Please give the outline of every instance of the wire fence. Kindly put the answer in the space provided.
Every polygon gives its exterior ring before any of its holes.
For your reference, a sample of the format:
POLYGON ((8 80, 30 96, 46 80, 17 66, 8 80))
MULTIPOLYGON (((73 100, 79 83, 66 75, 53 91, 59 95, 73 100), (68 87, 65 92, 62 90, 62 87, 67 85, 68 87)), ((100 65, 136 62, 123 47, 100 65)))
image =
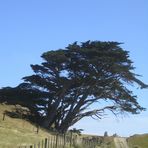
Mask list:
MULTIPOLYGON (((58 133, 54 133, 50 136, 42 140, 37 142, 38 143, 30 144, 20 144, 15 148, 96 148, 99 143, 100 143, 100 139, 98 137, 92 136, 88 137, 78 136, 79 135, 72 132, 68 132, 70 133, 62 134, 58 133)), ((38 135, 40 127, 38 126, 33 126, 33 132, 35 129, 35 131, 38 135)), ((2 121, 3 121, 7 120, 6 116, 7 114, 5 111, 2 115, 2 121)), ((23 127, 25 126, 24 123, 25 123, 23 120, 23 127)), ((12 116, 12 113, 11 114, 12 116)))
POLYGON ((88 138, 81 138, 76 135, 70 135, 62 134, 64 135, 58 134, 55 135, 47 138, 44 139, 44 140, 37 142, 39 143, 29 145, 19 146, 17 147, 20 148, 80 148, 78 147, 85 148, 96 148, 97 144, 98 146, 98 141, 99 139, 94 137, 88 138))

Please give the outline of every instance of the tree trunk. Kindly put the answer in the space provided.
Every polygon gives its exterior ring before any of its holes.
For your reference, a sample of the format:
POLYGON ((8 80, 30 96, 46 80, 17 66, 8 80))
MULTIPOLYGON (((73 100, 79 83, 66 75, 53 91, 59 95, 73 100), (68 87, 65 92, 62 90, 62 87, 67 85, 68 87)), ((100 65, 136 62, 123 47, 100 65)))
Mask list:
POLYGON ((66 91, 66 89, 64 88, 59 97, 54 104, 51 105, 47 108, 49 109, 47 114, 48 114, 45 120, 44 120, 42 125, 44 126, 42 127, 49 128, 50 128, 54 122, 55 117, 57 114, 57 110, 60 103, 66 91))
POLYGON ((54 119, 56 115, 56 111, 58 106, 60 102, 58 99, 57 102, 56 102, 52 105, 48 107, 47 115, 46 116, 42 123, 42 126, 46 128, 50 128, 52 126, 53 122, 54 119))

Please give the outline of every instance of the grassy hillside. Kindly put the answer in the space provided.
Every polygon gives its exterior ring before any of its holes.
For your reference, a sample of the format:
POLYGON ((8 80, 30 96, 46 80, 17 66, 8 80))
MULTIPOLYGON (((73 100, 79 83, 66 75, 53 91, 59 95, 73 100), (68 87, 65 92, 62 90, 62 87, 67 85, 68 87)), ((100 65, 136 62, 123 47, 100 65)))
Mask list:
MULTIPOLYGON (((40 141, 48 137, 50 137, 52 136, 48 131, 44 129, 40 129, 38 134, 36 126, 25 120, 18 118, 12 118, 7 115, 5 116, 5 120, 3 120, 3 113, 7 111, 8 112, 12 112, 16 110, 16 108, 18 108, 21 106, 15 105, 17 106, 11 105, 0 104, 0 148, 15 148, 18 146, 23 146, 27 145, 36 144, 40 141)), ((93 137, 97 137, 99 138, 98 147, 96 148, 115 148, 113 140, 113 137, 105 137, 89 135, 83 135, 78 137, 79 139, 86 138, 90 139, 93 137)), ((77 146, 77 148, 82 148, 85 146, 77 146)))
POLYGON ((104 139, 101 145, 99 146, 102 148, 115 148, 114 139, 114 137, 106 137, 102 138, 104 139))
POLYGON ((36 132, 37 128, 32 124, 22 119, 12 118, 8 117, 10 116, 5 116, 5 120, 3 122, 3 113, 6 111, 11 111, 15 110, 16 107, 12 105, 4 105, 0 104, 0 148, 11 148, 15 147, 16 148, 16 144, 18 146, 28 144, 32 144, 36 143, 40 140, 44 139, 45 137, 49 137, 50 135, 48 132, 42 129, 40 129, 39 133, 36 132))
POLYGON ((130 147, 131 148, 148 148, 148 134, 145 134, 141 135, 135 135, 128 138, 128 143, 130 147))

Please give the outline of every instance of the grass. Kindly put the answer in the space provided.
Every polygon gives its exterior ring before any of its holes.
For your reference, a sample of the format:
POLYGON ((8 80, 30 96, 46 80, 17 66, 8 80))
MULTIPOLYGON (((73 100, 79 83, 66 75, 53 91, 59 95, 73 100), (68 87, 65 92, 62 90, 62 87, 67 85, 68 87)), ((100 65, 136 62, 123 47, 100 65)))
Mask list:
POLYGON ((22 119, 12 118, 8 116, 6 116, 4 122, 3 119, 3 113, 6 111, 11 111, 15 110, 15 106, 13 105, 9 105, 0 104, 0 148, 16 148, 16 146, 24 145, 28 144, 32 144, 36 143, 46 137, 48 137, 52 135, 43 129, 40 129, 39 133, 37 134, 36 130, 38 129, 34 125, 27 121, 22 119))
POLYGON ((114 137, 104 137, 103 141, 101 145, 101 148, 115 148, 114 139, 114 137))
MULTIPOLYGON (((48 131, 44 129, 40 129, 38 135, 36 126, 25 120, 17 118, 12 118, 6 115, 5 118, 4 122, 3 119, 3 113, 6 111, 12 112, 15 111, 16 107, 17 106, 11 105, 0 104, 0 148, 15 148, 18 146, 24 146, 33 144, 37 144, 40 141, 48 137, 50 137, 52 136, 48 131)), ((101 138, 99 139, 103 141, 95 148, 115 148, 113 140, 113 137, 105 137, 89 135, 81 135, 83 136, 79 136, 79 138, 89 138, 96 137, 101 138)), ((74 147, 77 148, 84 148, 84 146, 78 145, 74 147)))
POLYGON ((130 147, 131 148, 148 148, 148 134, 145 134, 141 135, 135 135, 128 138, 128 143, 130 147))

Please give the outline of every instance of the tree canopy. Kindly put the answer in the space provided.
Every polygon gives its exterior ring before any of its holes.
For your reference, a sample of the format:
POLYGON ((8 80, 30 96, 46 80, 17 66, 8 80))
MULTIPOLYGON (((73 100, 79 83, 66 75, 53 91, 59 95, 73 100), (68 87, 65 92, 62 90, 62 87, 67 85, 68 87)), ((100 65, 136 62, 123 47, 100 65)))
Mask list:
POLYGON ((146 88, 148 86, 138 79, 138 75, 134 73, 134 69, 133 64, 129 57, 129 52, 125 50, 120 47, 121 43, 115 42, 88 41, 80 44, 76 42, 69 45, 64 49, 55 50, 46 52, 42 54, 43 62, 40 64, 30 65, 34 72, 34 74, 23 78, 24 82, 19 85, 15 88, 4 88, 0 90, 1 102, 6 98, 8 102, 18 102, 23 105, 28 107, 40 120, 40 124, 48 128, 54 127, 57 131, 61 132, 65 132, 68 128, 83 118, 88 116, 100 118, 103 114, 105 110, 109 110, 116 114, 126 112, 134 114, 140 113, 144 108, 140 106, 137 100, 137 96, 133 94, 132 90, 129 90, 128 85, 135 86, 133 85, 137 84, 142 88, 146 88), (91 109, 89 108, 93 103, 105 101, 106 105, 102 107, 100 105, 96 105, 96 108, 91 109))

